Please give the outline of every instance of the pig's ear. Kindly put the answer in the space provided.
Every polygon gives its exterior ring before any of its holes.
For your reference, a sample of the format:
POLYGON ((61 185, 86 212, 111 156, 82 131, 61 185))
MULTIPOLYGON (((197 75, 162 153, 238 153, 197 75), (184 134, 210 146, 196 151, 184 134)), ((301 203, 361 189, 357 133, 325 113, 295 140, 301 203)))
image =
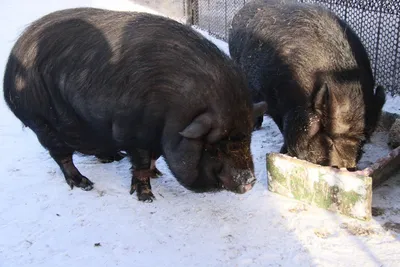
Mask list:
POLYGON ((267 103, 264 101, 263 101, 253 104, 253 117, 256 118, 264 115, 264 114, 267 110, 267 103))
POLYGON ((318 119, 314 119, 316 120, 311 120, 309 125, 308 134, 309 136, 313 136, 317 134, 320 131, 321 127, 320 120, 318 119))
POLYGON ((327 83, 323 83, 321 87, 316 90, 318 90, 315 94, 313 104, 314 102, 314 109, 317 113, 322 114, 328 111, 329 107, 330 97, 330 91, 328 87, 327 83))
POLYGON ((179 132, 179 134, 186 138, 191 139, 195 139, 203 136, 207 134, 210 130, 212 125, 212 121, 211 117, 207 114, 202 114, 195 118, 183 131, 179 132))

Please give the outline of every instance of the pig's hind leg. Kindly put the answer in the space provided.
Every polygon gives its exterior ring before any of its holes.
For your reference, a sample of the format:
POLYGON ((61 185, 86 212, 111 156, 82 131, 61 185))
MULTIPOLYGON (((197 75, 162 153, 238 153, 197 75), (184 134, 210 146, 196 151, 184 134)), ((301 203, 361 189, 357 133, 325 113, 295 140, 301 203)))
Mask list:
POLYGON ((81 174, 74 164, 72 156, 74 152, 74 150, 63 142, 58 136, 57 132, 52 128, 52 126, 45 121, 41 119, 34 119, 30 120, 25 124, 34 131, 43 147, 47 149, 49 153, 59 166, 64 175, 66 182, 70 186, 72 190, 74 186, 81 188, 86 191, 93 189, 93 183, 86 177, 81 174))
POLYGON ((160 172, 156 166, 156 162, 160 155, 155 153, 152 153, 151 160, 150 171, 151 169, 152 173, 151 178, 157 178, 163 175, 163 173, 161 171, 160 172))
POLYGON ((132 166, 132 177, 130 194, 132 194, 136 191, 139 200, 146 202, 152 202, 155 197, 152 192, 151 188, 150 179, 154 175, 155 171, 151 165, 153 158, 151 152, 147 150, 139 149, 132 149, 127 151, 131 158, 132 166))

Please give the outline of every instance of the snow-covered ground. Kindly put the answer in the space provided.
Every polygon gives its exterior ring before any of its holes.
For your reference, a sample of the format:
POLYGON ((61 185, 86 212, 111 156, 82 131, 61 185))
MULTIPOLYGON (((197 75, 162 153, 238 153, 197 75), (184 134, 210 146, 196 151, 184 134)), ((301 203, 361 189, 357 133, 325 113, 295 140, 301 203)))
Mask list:
MULTIPOLYGON (((394 231, 386 230, 387 222, 400 222, 400 179, 393 179, 374 192, 373 206, 382 208, 385 213, 369 222, 362 222, 320 209, 307 206, 267 191, 265 153, 279 150, 283 139, 271 119, 266 118, 262 130, 254 132, 252 145, 258 181, 253 190, 243 195, 237 195, 227 192, 212 194, 196 194, 183 189, 171 175, 162 159, 157 163, 164 176, 151 181, 157 200, 152 203, 141 203, 128 193, 130 184, 129 164, 127 158, 118 163, 100 164, 92 157, 74 157, 77 167, 95 183, 95 188, 88 192, 78 189, 70 190, 56 164, 39 144, 33 133, 28 129, 22 129, 21 124, 8 110, 1 96, 0 112, 0 267, 47 266, 67 267, 94 266, 281 266, 400 266, 400 235, 394 231)), ((94 6, 113 9, 138 9, 142 8, 124 0, 105 1, 61 0, 8 0, 0 3, 0 68, 1 78, 8 54, 19 33, 27 23, 53 10, 76 6, 94 6)), ((400 98, 388 98, 385 110, 400 113, 400 98)), ((213 39, 223 51, 227 52, 227 44, 213 39)))

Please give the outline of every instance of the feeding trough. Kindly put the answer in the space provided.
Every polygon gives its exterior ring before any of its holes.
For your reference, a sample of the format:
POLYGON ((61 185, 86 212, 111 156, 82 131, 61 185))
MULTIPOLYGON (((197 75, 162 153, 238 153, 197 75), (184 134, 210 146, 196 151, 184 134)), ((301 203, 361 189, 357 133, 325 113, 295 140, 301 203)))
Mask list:
MULTIPOLYGON (((358 171, 351 172, 344 169, 339 169, 331 167, 325 167, 279 153, 271 153, 267 154, 268 189, 273 192, 322 208, 343 214, 347 216, 363 220, 370 220, 372 216, 372 198, 373 188, 377 187, 394 175, 400 168, 400 147, 398 147, 379 157, 373 163, 366 166, 360 167, 358 171)), ((373 135, 382 135, 388 137, 383 143, 393 142, 397 138, 393 128, 400 120, 399 115, 387 112, 383 112, 379 125, 373 135)), ((376 152, 372 146, 370 153, 376 152)))

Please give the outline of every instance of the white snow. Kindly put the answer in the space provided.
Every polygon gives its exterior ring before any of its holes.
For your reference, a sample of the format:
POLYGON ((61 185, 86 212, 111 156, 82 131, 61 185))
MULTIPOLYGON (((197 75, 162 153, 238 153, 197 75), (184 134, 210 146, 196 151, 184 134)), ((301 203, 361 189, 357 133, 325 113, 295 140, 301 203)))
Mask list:
MULTIPOLYGON (((320 209, 307 206, 267 191, 265 153, 279 150, 282 143, 282 138, 277 127, 270 119, 266 118, 262 129, 253 134, 252 148, 258 181, 249 193, 241 195, 225 192, 213 194, 196 194, 183 189, 171 175, 162 159, 156 163, 165 176, 151 181, 157 200, 151 204, 138 202, 135 195, 129 195, 130 177, 129 164, 127 158, 118 163, 100 164, 92 157, 74 157, 77 167, 95 183, 95 188, 88 192, 78 189, 70 190, 67 185, 59 168, 37 141, 36 136, 28 129, 22 129, 21 123, 10 113, 2 99, 0 105, 0 222, 0 267, 47 266, 69 267, 90 266, 365 266, 400 266, 400 236, 394 232, 385 230, 384 224, 388 222, 400 222, 400 178, 393 179, 374 192, 373 206, 385 209, 385 213, 369 222, 362 222, 320 209)), ((92 6, 121 10, 142 8, 125 1, 45 0, 38 1, 15 0, 0 2, 0 73, 4 72, 4 66, 11 48, 19 33, 29 22, 51 11, 67 7, 92 6)), ((389 98, 385 110, 399 113, 400 98, 389 98)), ((228 52, 226 43, 219 41, 218 46, 228 52)))

